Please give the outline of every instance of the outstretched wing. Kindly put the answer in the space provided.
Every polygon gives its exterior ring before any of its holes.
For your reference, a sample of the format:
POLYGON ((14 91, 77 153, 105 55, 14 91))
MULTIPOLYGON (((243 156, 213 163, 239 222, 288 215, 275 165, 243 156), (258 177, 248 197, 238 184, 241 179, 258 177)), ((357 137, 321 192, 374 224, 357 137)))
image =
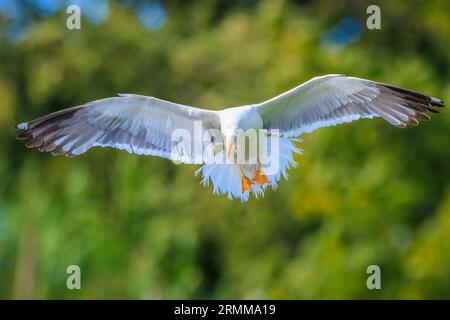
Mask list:
POLYGON ((90 102, 85 105, 56 112, 16 126, 21 132, 17 135, 18 139, 28 140, 26 146, 59 155, 75 156, 85 152, 93 146, 112 147, 138 154, 159 156, 186 163, 203 163, 201 148, 194 148, 194 134, 200 135, 201 143, 203 134, 211 129, 220 129, 220 121, 216 112, 199 109, 170 102, 151 97, 129 94, 90 102), (190 137, 175 134, 178 129, 190 137))
POLYGON ((363 79, 338 75, 327 75, 314 78, 295 88, 260 104, 256 105, 264 122, 264 128, 270 130, 277 129, 282 136, 290 137, 309 132, 321 127, 331 126, 364 118, 380 117, 392 124, 404 128, 406 124, 417 125, 419 120, 429 120, 428 111, 438 113, 434 107, 444 107, 443 101, 417 92, 363 79))

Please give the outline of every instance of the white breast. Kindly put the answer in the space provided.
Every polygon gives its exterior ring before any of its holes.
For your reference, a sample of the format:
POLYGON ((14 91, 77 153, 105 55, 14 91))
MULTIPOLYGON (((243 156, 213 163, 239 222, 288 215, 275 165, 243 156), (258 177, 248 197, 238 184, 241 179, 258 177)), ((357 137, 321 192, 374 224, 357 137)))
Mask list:
POLYGON ((241 129, 246 130, 251 128, 256 129, 263 129, 263 121, 256 108, 252 104, 247 106, 243 106, 231 108, 219 111, 220 122, 221 124, 221 129, 224 134, 237 129, 241 129))

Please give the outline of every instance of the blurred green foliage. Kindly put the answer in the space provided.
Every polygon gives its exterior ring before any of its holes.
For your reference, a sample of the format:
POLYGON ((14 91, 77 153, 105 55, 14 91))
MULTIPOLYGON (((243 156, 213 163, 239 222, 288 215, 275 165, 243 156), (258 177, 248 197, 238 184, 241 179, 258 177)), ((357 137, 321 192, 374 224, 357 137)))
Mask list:
MULTIPOLYGON (((81 30, 70 31, 65 28, 66 11, 35 20, 22 41, 12 41, 2 34, 0 46, 0 298, 58 298, 69 299, 118 298, 285 298, 289 299, 320 298, 450 298, 450 116, 448 110, 415 128, 397 129, 380 120, 365 120, 320 130, 302 137, 304 154, 296 157, 300 167, 290 171, 290 180, 281 182, 277 191, 269 191, 264 198, 243 203, 212 195, 211 188, 202 188, 193 173, 196 166, 176 165, 165 159, 138 156, 107 149, 95 149, 73 160, 29 150, 15 140, 14 124, 46 113, 123 92, 146 94, 186 104, 215 109, 263 101, 316 75, 340 73, 376 80, 416 90, 450 101, 450 7, 448 1, 380 1, 382 30, 365 29, 366 9, 372 1, 297 1, 267 0, 263 1, 166 1, 167 21, 161 29, 153 31, 143 28, 131 7, 110 1, 109 17, 104 23, 91 24, 83 20, 81 30), (344 17, 360 20, 361 34, 357 40, 342 47, 322 40, 344 17), (82 290, 67 290, 65 268, 74 263, 82 269, 82 290), (382 269, 382 290, 368 290, 366 268, 375 263, 382 269)), ((0 31, 8 22, 0 18, 0 31)))

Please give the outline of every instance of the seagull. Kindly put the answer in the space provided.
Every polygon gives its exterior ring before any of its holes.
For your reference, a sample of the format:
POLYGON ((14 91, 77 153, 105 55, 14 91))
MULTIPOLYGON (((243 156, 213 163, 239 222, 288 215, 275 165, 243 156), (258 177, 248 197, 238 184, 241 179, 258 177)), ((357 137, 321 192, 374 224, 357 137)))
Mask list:
POLYGON ((399 128, 404 128, 408 125, 417 126, 420 120, 430 120, 428 112, 439 113, 438 108, 444 107, 444 101, 410 90, 359 78, 336 74, 331 74, 314 78, 290 90, 264 102, 212 111, 179 104, 148 96, 132 94, 125 94, 89 102, 83 105, 58 111, 18 125, 17 139, 27 140, 26 147, 33 148, 56 155, 77 156, 94 147, 111 147, 139 155, 158 156, 180 163, 203 165, 194 173, 202 175, 201 183, 206 186, 212 183, 214 194, 226 194, 230 199, 238 198, 246 202, 251 195, 262 196, 268 187, 275 189, 281 178, 287 179, 287 169, 297 166, 292 155, 302 153, 297 145, 302 134, 311 132, 319 128, 350 122, 360 119, 378 117, 399 128), (246 146, 247 131, 257 131, 255 148, 251 153, 246 146))

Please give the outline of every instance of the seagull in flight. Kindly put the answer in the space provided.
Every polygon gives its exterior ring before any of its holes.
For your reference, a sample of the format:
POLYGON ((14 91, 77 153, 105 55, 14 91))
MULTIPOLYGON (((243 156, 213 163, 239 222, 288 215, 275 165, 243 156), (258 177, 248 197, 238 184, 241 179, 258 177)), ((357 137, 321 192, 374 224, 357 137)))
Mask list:
POLYGON ((265 102, 212 111, 179 104, 144 95, 126 94, 89 102, 83 105, 59 111, 17 125, 18 139, 27 141, 25 146, 58 155, 77 156, 94 147, 110 147, 141 155, 164 157, 179 163, 203 165, 195 172, 202 175, 202 184, 207 185, 212 183, 215 194, 226 194, 230 199, 238 198, 245 202, 250 195, 261 196, 268 187, 275 189, 281 177, 287 178, 287 169, 296 165, 293 154, 302 152, 297 146, 299 136, 319 128, 350 122, 360 119, 378 117, 401 129, 409 125, 418 125, 419 120, 430 120, 428 112, 439 113, 438 108, 445 106, 443 101, 414 91, 359 78, 333 74, 314 78, 265 102), (246 133, 250 130, 261 132, 257 137, 254 152, 248 151, 246 133))

